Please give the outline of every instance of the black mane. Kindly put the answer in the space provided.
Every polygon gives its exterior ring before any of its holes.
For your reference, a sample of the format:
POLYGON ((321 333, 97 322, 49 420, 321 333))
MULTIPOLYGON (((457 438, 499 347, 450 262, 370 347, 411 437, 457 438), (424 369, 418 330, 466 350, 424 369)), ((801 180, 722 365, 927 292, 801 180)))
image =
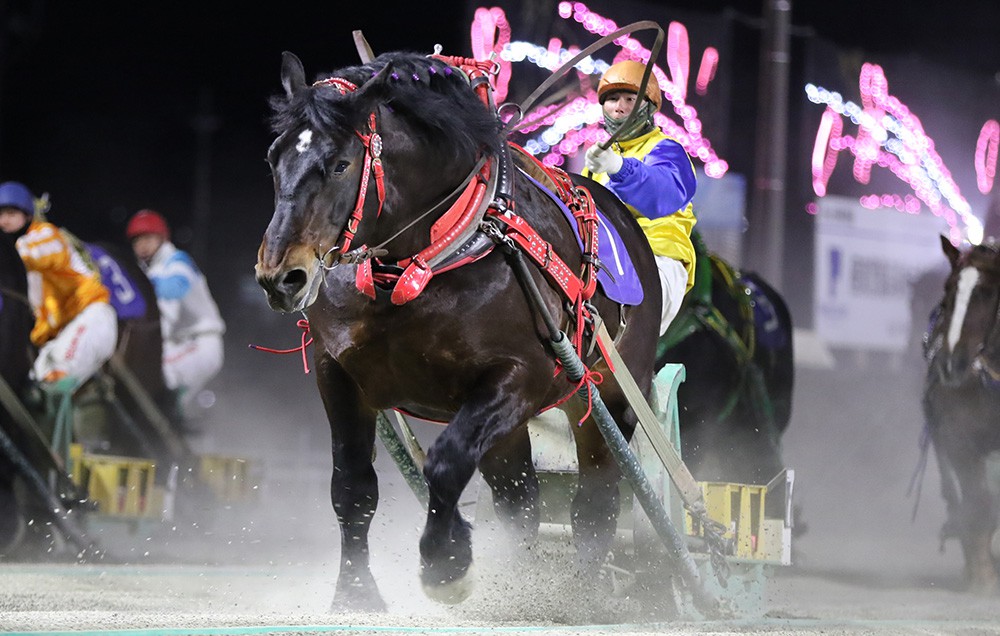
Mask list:
POLYGON ((395 52, 381 55, 368 64, 345 68, 318 76, 317 80, 333 77, 343 78, 359 86, 358 91, 346 94, 331 86, 316 86, 298 92, 289 98, 284 95, 272 97, 270 103, 272 110, 271 124, 274 132, 278 134, 305 124, 331 136, 350 134, 354 130, 361 130, 369 113, 381 104, 404 116, 425 143, 447 143, 459 154, 474 157, 483 149, 497 152, 503 142, 497 117, 484 106, 461 71, 438 60, 417 53, 395 52))

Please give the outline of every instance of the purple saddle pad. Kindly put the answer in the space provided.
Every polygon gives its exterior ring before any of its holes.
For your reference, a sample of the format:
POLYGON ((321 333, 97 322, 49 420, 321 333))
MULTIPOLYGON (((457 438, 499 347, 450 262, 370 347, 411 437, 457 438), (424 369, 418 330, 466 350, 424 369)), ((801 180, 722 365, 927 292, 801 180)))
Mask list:
MULTIPOLYGON (((598 281, 606 296, 613 301, 626 305, 638 305, 643 299, 643 290, 629 254, 617 230, 607 219, 602 211, 597 210, 598 224, 598 257, 604 267, 598 270, 598 281)), ((572 227, 582 252, 583 244, 577 230, 577 222, 572 213, 557 195, 529 175, 521 173, 544 192, 557 204, 572 227)))

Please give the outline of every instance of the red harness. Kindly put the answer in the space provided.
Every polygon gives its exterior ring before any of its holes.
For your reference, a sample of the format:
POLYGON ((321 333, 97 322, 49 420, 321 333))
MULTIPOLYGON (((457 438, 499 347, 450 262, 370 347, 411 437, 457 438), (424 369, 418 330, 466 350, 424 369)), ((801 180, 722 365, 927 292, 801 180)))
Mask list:
MULTIPOLYGON (((394 271, 386 271, 386 265, 375 258, 367 258, 358 264, 355 284, 360 291, 371 298, 376 298, 376 287, 391 288, 391 303, 398 305, 411 301, 420 294, 435 274, 475 261, 489 253, 492 247, 445 264, 447 258, 456 252, 485 216, 503 224, 505 235, 518 245, 561 291, 574 308, 575 318, 574 343, 581 354, 585 322, 591 318, 585 304, 597 290, 597 214, 591 194, 586 188, 574 186, 567 172, 545 165, 512 142, 511 150, 537 174, 541 174, 571 211, 584 245, 582 272, 578 275, 556 254, 551 245, 525 220, 513 212, 513 205, 505 210, 495 206, 487 194, 495 185, 493 159, 487 159, 452 206, 440 216, 431 228, 429 245, 415 255, 392 264, 394 271)), ((384 172, 381 161, 382 141, 377 131, 376 115, 373 111, 368 117, 368 134, 355 131, 365 147, 365 159, 356 203, 337 247, 330 250, 324 258, 337 249, 342 257, 349 250, 363 215, 370 178, 374 175, 379 200, 377 215, 381 214, 385 197, 384 172)), ((494 66, 492 62, 449 56, 433 56, 459 69, 468 76, 473 88, 487 107, 492 107, 488 77, 494 66)), ((316 86, 332 86, 344 93, 356 91, 357 85, 342 78, 333 77, 316 82, 316 86)))
MULTIPOLYGON (((552 188, 572 213, 584 246, 582 271, 579 276, 556 254, 551 245, 526 220, 515 214, 513 199, 506 208, 493 202, 497 169, 492 158, 486 159, 452 206, 435 221, 430 232, 430 245, 415 255, 391 265, 403 269, 401 273, 381 271, 385 266, 364 245, 354 250, 359 253, 359 261, 346 258, 363 216, 369 183, 374 174, 378 198, 377 219, 383 209, 385 197, 384 172, 381 160, 382 140, 377 131, 376 112, 369 113, 367 134, 355 131, 365 147, 365 157, 356 203, 338 244, 320 258, 325 268, 328 256, 339 250, 339 259, 358 263, 355 285, 363 294, 375 299, 377 286, 390 288, 392 304, 401 305, 417 297, 435 274, 478 260, 490 252, 495 244, 456 259, 455 254, 463 250, 471 232, 475 234, 484 216, 502 224, 504 237, 516 243, 561 291, 573 308, 575 323, 572 338, 577 353, 584 360, 583 339, 587 323, 593 319, 586 302, 595 294, 597 284, 598 220, 592 195, 585 187, 575 186, 565 171, 545 165, 515 144, 509 143, 511 149, 533 174, 552 188)), ((468 76, 474 90, 488 108, 493 108, 489 78, 495 67, 493 62, 457 57, 434 55, 437 59, 458 68, 468 76)), ((331 86, 346 94, 357 90, 357 85, 342 78, 333 77, 316 82, 313 86, 331 86)), ((300 347, 277 353, 303 352, 304 365, 309 321, 299 321, 304 331, 300 347)), ((588 371, 581 382, 600 382, 599 376, 588 371)), ((564 397, 546 409, 557 406, 571 397, 577 386, 564 397)), ((557 362, 556 374, 562 372, 557 362)))

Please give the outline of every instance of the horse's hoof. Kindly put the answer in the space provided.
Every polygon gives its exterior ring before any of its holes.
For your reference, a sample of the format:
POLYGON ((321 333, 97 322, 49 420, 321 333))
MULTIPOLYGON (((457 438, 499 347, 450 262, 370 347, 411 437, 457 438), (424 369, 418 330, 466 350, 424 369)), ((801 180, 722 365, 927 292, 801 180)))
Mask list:
POLYGON ((379 613, 384 613, 388 610, 385 602, 377 592, 373 593, 369 592, 361 593, 345 593, 341 590, 337 590, 333 599, 329 611, 333 613, 358 612, 379 613))
POLYGON ((330 606, 329 613, 335 613, 360 612, 381 614, 387 612, 387 607, 384 601, 380 598, 346 599, 335 596, 330 606))
POLYGON ((435 584, 422 580, 422 588, 427 597, 440 603, 451 605, 460 603, 468 598, 474 589, 475 579, 473 568, 471 564, 462 578, 450 581, 445 581, 435 584))
POLYGON ((387 607, 370 572, 365 571, 352 574, 341 573, 330 608, 330 612, 363 612, 382 613, 386 611, 387 607))

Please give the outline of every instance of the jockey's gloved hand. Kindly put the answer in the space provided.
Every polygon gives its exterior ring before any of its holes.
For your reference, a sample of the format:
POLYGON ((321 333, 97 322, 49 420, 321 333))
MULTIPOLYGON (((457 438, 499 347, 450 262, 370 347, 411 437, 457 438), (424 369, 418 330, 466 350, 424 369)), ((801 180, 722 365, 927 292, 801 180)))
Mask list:
POLYGON ((595 144, 586 152, 585 163, 585 167, 593 173, 605 173, 610 176, 618 172, 621 168, 623 164, 623 158, 611 149, 602 149, 599 144, 595 144))

